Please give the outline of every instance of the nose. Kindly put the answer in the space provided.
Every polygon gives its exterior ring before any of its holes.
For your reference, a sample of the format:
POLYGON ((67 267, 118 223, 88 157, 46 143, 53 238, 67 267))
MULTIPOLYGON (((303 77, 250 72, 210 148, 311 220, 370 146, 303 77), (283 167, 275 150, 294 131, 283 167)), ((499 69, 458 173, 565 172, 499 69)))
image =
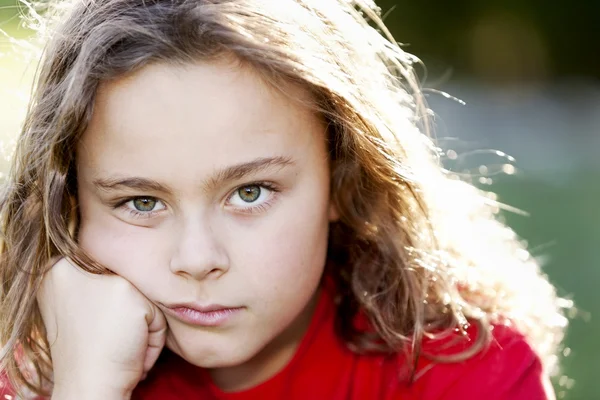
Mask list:
POLYGON ((197 220, 184 223, 174 249, 170 262, 170 269, 174 274, 197 280, 212 279, 217 279, 229 270, 229 260, 226 250, 215 235, 210 225, 197 220))

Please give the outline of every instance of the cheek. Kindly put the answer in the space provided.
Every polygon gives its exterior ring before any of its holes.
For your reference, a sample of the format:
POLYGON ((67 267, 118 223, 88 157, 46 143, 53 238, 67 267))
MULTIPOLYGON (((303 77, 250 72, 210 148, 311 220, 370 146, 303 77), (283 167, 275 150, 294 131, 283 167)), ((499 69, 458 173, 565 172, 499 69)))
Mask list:
POLYGON ((164 250, 161 246, 162 242, 157 232, 150 229, 131 226, 109 216, 105 216, 101 218, 94 218, 82 219, 78 239, 79 245, 95 260, 132 283, 145 294, 153 292, 154 281, 160 279, 160 274, 164 274, 163 268, 159 267, 165 263, 161 262, 164 257, 164 250))
POLYGON ((245 238, 237 238, 237 243, 243 243, 243 249, 235 254, 242 259, 235 258, 235 264, 245 276, 245 281, 258 286, 265 291, 272 291, 284 297, 290 296, 297 291, 303 291, 308 287, 312 287, 321 277, 325 262, 329 224, 326 202, 321 202, 318 196, 312 196, 308 198, 300 197, 288 202, 280 208, 252 234, 247 233, 245 238))
POLYGON ((285 223, 278 226, 278 229, 273 230, 271 236, 267 241, 271 254, 275 255, 278 262, 278 268, 273 269, 272 273, 277 273, 278 270, 286 273, 301 274, 312 269, 320 269, 322 263, 316 262, 324 257, 327 242, 328 226, 328 222, 320 218, 311 219, 311 216, 306 213, 295 213, 288 216, 285 223))

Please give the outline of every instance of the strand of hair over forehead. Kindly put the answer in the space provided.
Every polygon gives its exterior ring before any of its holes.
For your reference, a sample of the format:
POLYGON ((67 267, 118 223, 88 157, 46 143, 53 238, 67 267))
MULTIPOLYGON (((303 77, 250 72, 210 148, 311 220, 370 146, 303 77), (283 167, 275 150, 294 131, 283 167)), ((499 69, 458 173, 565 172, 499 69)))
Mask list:
MULTIPOLYGON (((280 11, 287 6, 304 4, 308 9, 325 11, 332 16, 344 9, 363 29, 364 37, 357 37, 355 41, 369 47, 369 54, 375 49, 378 58, 387 69, 380 74, 383 80, 386 76, 388 95, 394 93, 397 101, 413 109, 412 123, 420 127, 425 136, 431 137, 429 110, 421 93, 419 82, 412 66, 420 60, 400 48, 381 19, 381 10, 373 1, 365 0, 301 0, 297 1, 275 0, 262 0, 272 6, 277 5, 280 11)), ((32 26, 36 27, 42 38, 49 38, 56 32, 52 32, 56 19, 60 20, 64 12, 75 6, 84 6, 89 7, 95 4, 97 0, 66 0, 55 2, 41 3, 44 11, 43 17, 33 9, 33 3, 28 3, 31 10, 32 26)), ((401 119, 396 118, 390 127, 383 126, 387 118, 377 118, 394 115, 388 111, 385 115, 376 116, 370 112, 364 113, 375 117, 371 122, 383 129, 378 129, 381 135, 390 135, 377 147, 382 150, 397 142, 394 133, 403 130, 405 126, 395 126, 397 121, 401 119)), ((181 4, 198 4, 234 6, 239 1, 225 0, 200 1, 190 0, 174 1, 170 3, 181 4)), ((78 85, 82 74, 72 69, 63 83, 70 88, 78 85)), ((398 172, 402 173, 404 179, 411 179, 410 174, 397 159, 390 158, 389 161, 397 164, 398 172)), ((437 155, 437 149, 431 141, 426 140, 421 143, 429 147, 431 154, 437 155)), ((369 80, 374 81, 373 74, 379 69, 375 63, 372 67, 373 72, 369 80)), ((62 104, 75 100, 69 96, 62 98, 62 104)), ((148 5, 161 3, 159 1, 146 1, 148 5)), ((383 151, 382 155, 389 158, 389 154, 383 151)), ((374 99, 380 96, 370 96, 374 99)), ((379 104, 386 104, 384 100, 379 104)), ((125 6, 128 1, 123 1, 125 6)))
MULTIPOLYGON (((377 30, 369 38, 370 43, 375 45, 386 59, 389 68, 399 77, 405 80, 414 95, 420 93, 420 86, 412 68, 415 63, 420 63, 419 59, 413 55, 402 50, 382 20, 381 8, 376 5, 374 1, 366 0, 290 0, 297 3, 304 3, 315 9, 322 9, 333 8, 342 6, 348 10, 360 24, 367 25, 369 20, 377 30)), ((64 12, 70 10, 74 6, 87 4, 89 7, 99 1, 112 1, 110 0, 66 0, 31 2, 27 0, 19 0, 27 10, 25 17, 28 22, 28 26, 38 32, 41 39, 44 42, 55 33, 53 29, 58 21, 64 16, 64 12)), ((238 0, 204 0, 204 2, 214 5, 240 2, 238 0)), ((171 0, 172 3, 189 3, 202 2, 197 0, 171 0)), ((422 107, 421 111, 428 111, 421 97, 418 106, 422 107)), ((266 2, 279 3, 284 3, 288 0, 262 0, 266 2)), ((146 3, 151 4, 158 1, 147 0, 146 3)))

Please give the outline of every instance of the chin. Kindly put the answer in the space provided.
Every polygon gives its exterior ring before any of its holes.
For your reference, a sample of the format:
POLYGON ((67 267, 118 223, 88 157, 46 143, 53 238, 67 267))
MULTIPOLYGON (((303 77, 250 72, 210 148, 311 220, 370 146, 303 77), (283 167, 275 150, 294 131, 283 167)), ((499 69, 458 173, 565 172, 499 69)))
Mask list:
POLYGON ((189 363, 198 367, 210 369, 231 367, 243 364, 251 359, 260 352, 261 348, 255 344, 245 343, 236 343, 213 340, 198 338, 192 342, 182 343, 177 340, 177 345, 168 346, 170 350, 177 354, 189 363))

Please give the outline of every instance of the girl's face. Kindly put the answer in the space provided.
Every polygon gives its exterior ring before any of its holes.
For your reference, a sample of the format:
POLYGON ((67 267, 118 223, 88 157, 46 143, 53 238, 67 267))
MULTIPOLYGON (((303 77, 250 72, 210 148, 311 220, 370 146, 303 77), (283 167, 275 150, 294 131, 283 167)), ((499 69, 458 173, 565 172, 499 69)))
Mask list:
POLYGON ((313 113, 298 104, 310 100, 305 93, 293 87, 285 90, 301 102, 293 102, 263 83, 254 71, 229 62, 178 65, 156 64, 100 86, 90 124, 77 147, 78 196, 80 212, 79 244, 95 259, 135 285, 151 301, 165 312, 169 327, 167 346, 191 363, 211 369, 217 384, 227 384, 220 376, 231 376, 232 369, 244 367, 245 374, 272 373, 288 361, 308 324, 325 262, 329 222, 336 217, 329 196, 329 168, 324 125, 313 113), (230 308, 229 312, 197 313, 187 309, 169 310, 181 304, 189 308, 230 308))

